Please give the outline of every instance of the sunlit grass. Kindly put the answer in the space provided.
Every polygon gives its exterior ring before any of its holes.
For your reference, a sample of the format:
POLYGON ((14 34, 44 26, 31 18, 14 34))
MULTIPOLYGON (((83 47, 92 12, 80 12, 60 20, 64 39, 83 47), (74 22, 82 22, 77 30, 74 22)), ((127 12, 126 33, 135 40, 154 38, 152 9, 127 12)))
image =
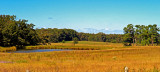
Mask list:
POLYGON ((16 47, 0 47, 0 52, 4 52, 11 51, 16 51, 16 47))
POLYGON ((23 71, 23 72, 28 69, 29 70, 35 72, 51 71, 56 72, 67 72, 65 71, 76 72, 74 71, 83 72, 87 71, 90 72, 96 72, 98 71, 103 72, 110 71, 119 72, 123 72, 125 66, 129 67, 129 70, 132 71, 152 71, 155 67, 158 71, 159 69, 160 65, 160 48, 147 48, 145 49, 129 49, 111 50, 105 50, 87 51, 82 51, 84 50, 76 51, 61 51, 53 52, 35 53, 1 53, 0 56, 0 61, 5 61, 10 62, 12 63, 0 63, 0 66, 2 66, 5 68, 0 68, 0 71, 23 71))
POLYGON ((116 48, 120 48, 124 47, 122 43, 113 43, 99 42, 85 41, 79 41, 77 45, 76 43, 74 46, 73 41, 66 41, 66 43, 53 43, 50 45, 45 45, 31 46, 26 46, 26 49, 66 49, 81 50, 98 50, 109 49, 116 48))
MULTIPOLYGON (((129 72, 155 72, 160 71, 160 46, 142 46, 126 47, 120 46, 122 47, 117 47, 117 44, 110 43, 106 44, 100 43, 101 45, 105 47, 109 46, 113 48, 109 49, 95 50, 82 50, 62 51, 47 52, 35 53, 0 53, 0 66, 4 68, 0 68, 0 72, 24 72, 27 70, 29 70, 31 72, 124 72, 124 68, 126 65, 129 69, 129 72)), ((61 45, 61 44, 62 43, 55 43, 51 45, 58 46, 62 46, 61 45)), ((77 45, 81 46, 81 44, 88 46, 87 45, 85 42, 77 44, 77 45)), ((63 46, 70 46, 69 43, 66 43, 62 45, 63 46)), ((90 47, 90 45, 94 45, 93 43, 88 44, 90 47)), ((94 46, 100 46, 98 44, 94 46)))

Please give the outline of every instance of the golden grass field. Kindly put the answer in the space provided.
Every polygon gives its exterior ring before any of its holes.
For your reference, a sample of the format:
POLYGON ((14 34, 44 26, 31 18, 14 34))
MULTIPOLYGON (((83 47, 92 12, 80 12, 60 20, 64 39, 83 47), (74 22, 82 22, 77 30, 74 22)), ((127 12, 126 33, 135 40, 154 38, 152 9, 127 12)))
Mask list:
MULTIPOLYGON (((160 71, 160 46, 140 46, 128 47, 124 47, 123 44, 118 43, 114 43, 94 42, 87 42, 81 41, 83 42, 78 42, 80 43, 75 46, 89 46, 92 48, 102 48, 99 50, 82 50, 62 51, 47 52, 35 53, 0 53, 0 72, 26 72, 26 70, 29 70, 29 72, 124 72, 124 68, 126 65, 129 69, 129 72, 156 72, 160 71)), ((72 42, 66 42, 65 44, 59 43, 54 43, 51 45, 58 46, 72 46, 72 42)))

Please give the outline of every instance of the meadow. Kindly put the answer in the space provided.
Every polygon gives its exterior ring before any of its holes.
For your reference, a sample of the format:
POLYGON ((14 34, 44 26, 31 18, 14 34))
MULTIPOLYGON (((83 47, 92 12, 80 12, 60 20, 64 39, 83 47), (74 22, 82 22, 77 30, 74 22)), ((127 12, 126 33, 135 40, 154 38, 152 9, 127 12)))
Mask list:
POLYGON ((81 50, 100 50, 109 49, 116 48, 120 48, 124 47, 123 44, 119 43, 113 43, 99 42, 85 41, 79 41, 79 43, 74 45, 73 42, 74 41, 66 41, 66 43, 51 43, 51 45, 44 45, 30 46, 26 46, 26 49, 66 49, 81 50))
MULTIPOLYGON (((156 72, 160 71, 160 46, 129 46, 127 47, 120 43, 111 43, 99 42, 95 42, 79 41, 79 43, 74 46, 70 40, 69 42, 63 43, 52 43, 51 46, 54 46, 58 48, 71 48, 69 47, 79 48, 79 50, 65 51, 44 52, 38 53, 40 52, 34 53, 3 53, 5 52, 0 53, 0 72, 24 72, 27 70, 30 72, 124 72, 124 68, 126 65, 129 69, 129 72, 156 72), (85 50, 81 50, 82 47, 90 48, 94 48, 93 49, 85 50)), ((27 48, 35 48, 31 46, 27 48)))

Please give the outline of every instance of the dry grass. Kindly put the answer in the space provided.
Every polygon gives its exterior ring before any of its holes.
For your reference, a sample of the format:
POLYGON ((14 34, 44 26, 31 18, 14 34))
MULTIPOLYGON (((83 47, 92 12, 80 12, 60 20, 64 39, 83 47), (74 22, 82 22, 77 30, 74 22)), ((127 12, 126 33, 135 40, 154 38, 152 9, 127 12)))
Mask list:
POLYGON ((79 41, 79 43, 75 45, 74 45, 72 41, 68 41, 65 43, 53 43, 50 45, 45 45, 31 46, 27 46, 26 49, 66 49, 81 50, 101 50, 108 49, 119 48, 123 48, 124 47, 123 44, 119 43, 113 43, 99 42, 85 41, 79 41))
POLYGON ((16 51, 16 47, 0 47, 0 52, 4 52, 11 51, 16 51))
MULTIPOLYGON (((125 66, 129 67, 129 72, 155 72, 160 71, 160 46, 150 46, 142 47, 144 46, 141 46, 137 47, 127 47, 103 50, 84 50, 64 51, 47 52, 39 53, 0 53, 0 72, 24 72, 27 70, 29 70, 31 72, 124 72, 124 68, 125 66)), ((116 46, 116 43, 114 46, 114 43, 112 47, 116 46)))

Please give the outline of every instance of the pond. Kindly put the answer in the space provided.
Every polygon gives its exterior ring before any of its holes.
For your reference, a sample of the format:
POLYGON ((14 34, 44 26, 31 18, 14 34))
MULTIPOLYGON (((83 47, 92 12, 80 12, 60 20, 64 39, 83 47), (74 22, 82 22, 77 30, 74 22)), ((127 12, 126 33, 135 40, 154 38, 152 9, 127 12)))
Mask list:
MULTIPOLYGON (((26 53, 39 52, 44 52, 57 51, 70 51, 72 49, 38 49, 34 50, 18 50, 13 52, 16 53, 26 53)), ((10 51, 9 53, 11 53, 10 51)))

